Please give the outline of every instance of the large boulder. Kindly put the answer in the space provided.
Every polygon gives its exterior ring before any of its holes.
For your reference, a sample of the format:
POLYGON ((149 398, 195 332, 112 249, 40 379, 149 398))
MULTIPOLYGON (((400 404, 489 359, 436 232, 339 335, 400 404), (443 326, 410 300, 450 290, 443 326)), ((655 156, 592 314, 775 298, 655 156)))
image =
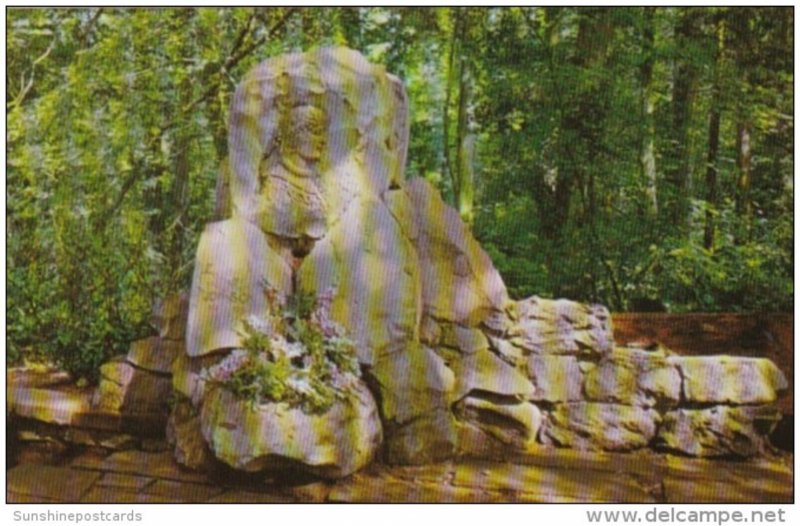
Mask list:
POLYGON ((347 398, 336 402, 326 411, 320 414, 308 413, 284 403, 272 403, 253 406, 247 401, 239 399, 225 389, 213 389, 207 392, 203 404, 200 419, 202 434, 216 458, 236 469, 251 472, 266 470, 299 469, 324 477, 339 478, 353 473, 371 461, 381 445, 382 431, 378 410, 373 398, 366 386, 360 383, 347 398))
POLYGON ((419 232, 416 244, 421 272, 423 311, 436 319, 471 326, 476 326, 494 313, 504 312, 510 302, 502 279, 486 253, 472 235, 467 225, 463 223, 457 211, 444 203, 438 191, 426 179, 414 178, 407 183, 406 187, 414 212, 415 229, 419 232))
POLYGON ((187 354, 193 357, 205 355, 220 349, 240 347, 246 319, 251 316, 262 317, 266 314, 268 307, 266 295, 268 286, 286 295, 292 289, 292 274, 290 266, 280 253, 271 247, 264 233, 255 225, 241 218, 234 218, 228 220, 209 224, 201 236, 197 252, 193 277, 186 338, 187 354))
POLYGON ((420 313, 420 290, 419 269, 413 245, 404 235, 397 221, 380 199, 367 199, 353 204, 323 240, 319 241, 304 260, 297 272, 297 285, 300 290, 310 293, 320 293, 331 289, 335 290, 331 310, 331 317, 345 328, 348 334, 357 344, 360 363, 371 365, 379 356, 402 349, 417 339, 420 313))
POLYGON ((369 63, 359 52, 338 47, 283 55, 264 61, 251 71, 238 86, 231 104, 229 136, 231 176, 230 190, 234 214, 260 226, 263 231, 284 238, 321 238, 332 224, 339 220, 353 199, 366 195, 376 197, 402 181, 408 140, 408 106, 402 82, 380 66, 369 63))

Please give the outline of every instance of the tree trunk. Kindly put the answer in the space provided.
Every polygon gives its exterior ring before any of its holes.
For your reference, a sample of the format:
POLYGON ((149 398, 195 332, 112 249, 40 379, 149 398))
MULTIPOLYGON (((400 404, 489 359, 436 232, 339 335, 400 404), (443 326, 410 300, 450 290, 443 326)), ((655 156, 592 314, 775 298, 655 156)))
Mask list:
POLYGON ((722 21, 718 21, 716 29, 717 41, 714 64, 714 75, 712 89, 712 99, 709 111, 708 144, 705 181, 706 185, 706 199, 708 208, 706 212, 704 235, 704 247, 709 250, 713 249, 715 232, 714 215, 718 202, 718 175, 717 160, 719 145, 719 139, 721 115, 721 94, 719 74, 720 63, 724 46, 723 37, 724 33, 722 21))
POLYGON ((707 204, 709 208, 706 212, 704 239, 704 247, 709 250, 713 248, 714 244, 714 209, 716 208, 718 199, 718 177, 717 158, 719 143, 719 136, 721 116, 718 102, 715 100, 709 113, 708 144, 706 176, 705 178, 706 186, 706 196, 707 204))
MULTIPOLYGON (((175 175, 171 191, 171 203, 174 207, 175 217, 171 234, 170 261, 172 269, 176 270, 182 267, 182 257, 185 232, 185 218, 189 202, 189 182, 190 174, 189 151, 191 137, 184 126, 178 129, 176 135, 176 148, 175 175)), ((180 91, 181 107, 185 107, 192 99, 192 83, 188 77, 181 82, 180 91)), ((188 116, 184 116, 183 122, 189 122, 188 116)))
MULTIPOLYGON (((692 63, 693 57, 684 56, 676 58, 673 71, 672 114, 673 112, 672 133, 673 156, 671 169, 666 172, 666 180, 670 187, 670 200, 668 214, 668 220, 677 225, 687 227, 689 214, 689 195, 691 176, 689 129, 695 95, 695 86, 698 74, 696 65, 692 63)), ((675 29, 675 44, 679 50, 683 50, 698 37, 697 14, 690 9, 684 9, 675 29)))
POLYGON ((450 152, 450 110, 455 72, 455 61, 456 51, 458 44, 458 31, 459 19, 457 18, 454 24, 450 41, 450 47, 448 55, 447 74, 445 81, 445 97, 443 111, 442 131, 443 135, 443 176, 449 178, 451 182, 454 198, 458 193, 458 179, 452 164, 450 152))
POLYGON ((658 212, 657 183, 655 151, 655 126, 653 114, 654 108, 652 80, 654 63, 654 18, 655 8, 643 8, 644 25, 643 32, 643 51, 644 59, 640 69, 641 92, 642 136, 639 155, 643 181, 645 186, 646 206, 647 215, 651 217, 657 216, 658 212))
POLYGON ((462 218, 466 223, 471 225, 473 220, 474 194, 474 172, 473 168, 475 135, 471 133, 467 106, 470 98, 470 91, 468 65, 466 59, 463 55, 460 59, 458 119, 457 126, 457 150, 456 154, 457 176, 458 181, 456 197, 457 208, 462 218))

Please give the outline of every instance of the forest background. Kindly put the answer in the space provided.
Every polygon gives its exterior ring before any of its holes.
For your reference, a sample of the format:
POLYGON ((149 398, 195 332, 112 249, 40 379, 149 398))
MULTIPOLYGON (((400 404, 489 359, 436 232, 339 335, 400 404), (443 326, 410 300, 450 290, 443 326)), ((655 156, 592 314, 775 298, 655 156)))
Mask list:
POLYGON ((349 45, 404 80, 410 100, 411 139, 407 177, 429 178, 461 213, 502 274, 514 298, 534 294, 607 304, 613 311, 791 311, 793 307, 793 8, 392 8, 374 8, 8 9, 6 53, 7 348, 9 361, 48 359, 90 380, 100 364, 149 331, 147 319, 153 301, 189 286, 197 238, 205 224, 214 219, 214 185, 228 150, 226 122, 231 95, 237 81, 258 62, 274 55, 328 45, 349 45))

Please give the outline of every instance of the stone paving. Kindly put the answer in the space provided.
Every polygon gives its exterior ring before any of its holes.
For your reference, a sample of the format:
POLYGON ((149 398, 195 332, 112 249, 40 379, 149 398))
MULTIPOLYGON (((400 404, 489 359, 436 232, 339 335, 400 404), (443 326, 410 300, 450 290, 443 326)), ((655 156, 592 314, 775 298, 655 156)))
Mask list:
POLYGON ((625 454, 590 453, 571 450, 542 448, 541 452, 496 461, 465 460, 413 467, 388 466, 375 464, 356 474, 336 482, 305 478, 268 479, 263 476, 246 476, 232 472, 204 474, 187 471, 174 462, 170 451, 152 452, 133 450, 110 453, 97 449, 91 449, 52 464, 24 460, 7 472, 7 503, 319 503, 323 502, 440 503, 793 503, 792 455, 778 455, 749 461, 703 460, 644 452, 625 454))

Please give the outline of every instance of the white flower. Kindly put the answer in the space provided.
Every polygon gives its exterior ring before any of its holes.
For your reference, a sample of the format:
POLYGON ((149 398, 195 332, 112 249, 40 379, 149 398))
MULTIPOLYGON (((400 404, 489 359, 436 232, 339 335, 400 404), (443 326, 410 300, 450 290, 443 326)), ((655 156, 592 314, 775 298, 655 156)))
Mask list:
POLYGON ((304 376, 293 376, 287 379, 287 385, 298 394, 305 395, 311 394, 315 391, 309 380, 304 376))
POLYGON ((272 326, 269 320, 259 317, 251 313, 247 318, 247 325, 257 332, 258 332, 264 335, 269 335, 272 331, 272 326))
POLYGON ((290 359, 297 358, 306 355, 306 350, 302 343, 298 342, 289 342, 284 338, 280 336, 276 336, 271 339, 271 348, 274 354, 286 357, 290 359))

